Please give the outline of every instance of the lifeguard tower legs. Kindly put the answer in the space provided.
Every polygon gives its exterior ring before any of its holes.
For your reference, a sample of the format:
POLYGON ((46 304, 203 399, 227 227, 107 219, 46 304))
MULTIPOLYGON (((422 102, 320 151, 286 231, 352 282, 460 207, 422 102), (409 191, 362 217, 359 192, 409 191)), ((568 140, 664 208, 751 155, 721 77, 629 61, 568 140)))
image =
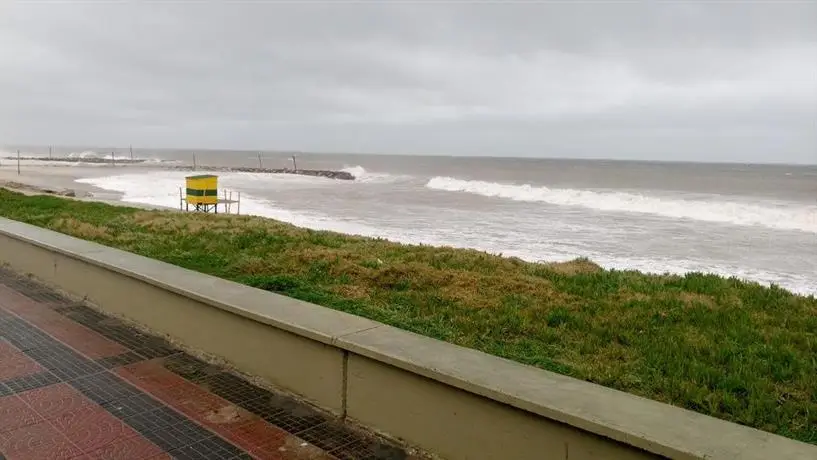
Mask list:
POLYGON ((219 198, 218 183, 218 176, 214 175, 195 175, 186 177, 186 190, 183 194, 182 188, 179 189, 180 205, 180 210, 191 211, 192 204, 192 211, 217 214, 219 211, 219 205, 222 205, 225 213, 230 214, 232 210, 232 204, 236 205, 236 214, 240 214, 240 192, 237 192, 237 199, 233 200, 233 191, 222 190, 222 198, 219 198))

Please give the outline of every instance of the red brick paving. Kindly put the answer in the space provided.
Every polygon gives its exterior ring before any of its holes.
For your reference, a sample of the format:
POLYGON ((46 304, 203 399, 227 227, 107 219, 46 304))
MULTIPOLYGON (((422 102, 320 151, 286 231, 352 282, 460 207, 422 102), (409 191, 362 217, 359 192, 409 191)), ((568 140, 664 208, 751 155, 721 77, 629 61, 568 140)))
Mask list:
POLYGON ((0 381, 10 380, 14 378, 33 374, 44 371, 44 368, 31 359, 4 340, 0 339, 0 381))
POLYGON ((279 455, 280 449, 286 442, 289 434, 282 430, 267 423, 260 419, 247 422, 228 430, 230 438, 250 452, 255 452, 266 457, 273 455, 279 455))
POLYGON ((75 411, 84 407, 94 406, 95 404, 76 390, 65 383, 61 383, 46 387, 28 391, 19 394, 20 399, 45 419, 51 419, 59 417, 66 413, 75 411))
POLYGON ((264 443, 257 447, 251 449, 250 452, 253 456, 261 460, 337 460, 335 457, 321 450, 294 437, 290 436, 282 443, 276 440, 270 442, 264 443))
POLYGON ((0 433, 14 430, 21 427, 31 425, 43 421, 41 417, 21 399, 14 395, 4 397, 0 398, 0 433))
POLYGON ((58 460, 69 459, 79 456, 82 452, 69 441, 67 437, 60 433, 47 420, 38 423, 0 434, 0 450, 8 460, 47 460, 58 460))
MULTIPOLYGON (((171 458, 166 451, 186 446, 175 442, 196 442, 163 437, 162 419, 149 417, 171 417, 175 424, 170 432, 183 433, 187 430, 205 430, 227 452, 251 454, 256 459, 285 460, 337 460, 332 455, 197 384, 165 367, 165 358, 144 360, 108 371, 94 364, 97 360, 134 352, 128 346, 136 346, 137 358, 145 356, 141 350, 151 346, 136 334, 127 338, 101 330, 107 337, 96 331, 101 329, 86 315, 78 322, 55 309, 58 305, 36 301, 3 284, 6 274, 0 269, 0 354, 0 459, 17 460, 162 460, 171 458), (59 360, 52 359, 42 352, 44 346, 61 352, 59 360), (32 346, 40 350, 27 356, 32 346), (14 379, 16 383, 7 387, 3 384, 14 379), (51 339, 42 339, 42 331, 51 339)), ((219 393, 243 405, 242 401, 229 395, 240 388, 227 387, 227 393, 219 393)), ((178 352, 169 348, 152 355, 178 352)))
MULTIPOLYGON (((240 415, 241 410, 227 401, 182 378, 161 366, 162 358, 115 369, 115 372, 133 384, 152 394, 166 404, 205 425, 218 425, 226 422, 225 417, 218 415, 233 412, 240 415)), ((248 415, 252 414, 242 411, 248 415)))
POLYGON ((53 337, 71 347, 84 355, 90 359, 95 360, 101 358, 115 356, 125 353, 129 350, 121 345, 109 340, 93 331, 82 326, 59 314, 54 312, 59 318, 44 320, 38 319, 30 320, 33 324, 53 337))
POLYGON ((145 459, 157 457, 163 453, 162 449, 141 436, 135 436, 122 440, 118 440, 103 447, 87 454, 86 457, 90 460, 128 460, 145 459))
POLYGON ((186 384, 166 390, 159 395, 165 403, 202 424, 211 428, 221 427, 245 422, 258 417, 194 385, 186 384))
POLYGON ((152 394, 158 394, 175 386, 183 385, 188 382, 178 375, 171 372, 161 365, 161 359, 145 361, 114 369, 114 372, 124 379, 138 387, 152 394))
POLYGON ((57 430, 64 434, 79 448, 84 452, 94 451, 118 440, 139 436, 136 432, 101 407, 94 405, 79 408, 56 417, 52 421, 57 430))
POLYGON ((44 304, 31 299, 13 289, 0 283, 0 307, 8 311, 34 318, 40 315, 47 317, 51 317, 51 313, 55 313, 49 307, 44 304))
POLYGON ((35 301, 5 286, 0 283, 0 305, 7 310, 15 313, 64 343, 79 351, 91 359, 95 359, 124 354, 128 349, 65 317, 46 305, 35 301))
POLYGON ((309 450, 304 448, 309 445, 278 427, 180 377, 161 365, 163 360, 159 358, 118 368, 115 372, 130 382, 154 395, 163 402, 214 431, 234 444, 244 449, 259 459, 280 460, 294 458, 324 459, 335 458, 324 454, 316 457, 316 447, 307 457, 302 456, 309 450), (292 450, 283 447, 289 443, 299 447, 292 450))

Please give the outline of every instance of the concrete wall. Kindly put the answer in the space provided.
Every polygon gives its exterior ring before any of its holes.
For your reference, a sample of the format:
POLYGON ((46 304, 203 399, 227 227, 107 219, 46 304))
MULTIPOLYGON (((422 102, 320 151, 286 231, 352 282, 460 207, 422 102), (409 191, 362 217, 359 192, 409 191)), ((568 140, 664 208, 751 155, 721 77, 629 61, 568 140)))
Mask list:
POLYGON ((260 377, 342 417, 346 417, 449 459, 643 459, 655 457, 725 459, 817 459, 816 447, 481 353, 403 331, 383 324, 190 271, 164 263, 9 220, 0 218, 0 262, 88 300, 103 310, 121 315, 159 332, 168 334, 186 345, 223 358, 242 371, 260 377))

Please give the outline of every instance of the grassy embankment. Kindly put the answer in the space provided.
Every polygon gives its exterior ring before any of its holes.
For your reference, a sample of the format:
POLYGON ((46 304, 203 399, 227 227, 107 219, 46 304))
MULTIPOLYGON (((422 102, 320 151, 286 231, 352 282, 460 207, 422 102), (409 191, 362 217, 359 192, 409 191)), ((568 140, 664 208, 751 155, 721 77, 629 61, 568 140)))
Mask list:
POLYGON ((784 290, 711 275, 663 276, 602 269, 585 260, 559 264, 535 264, 468 250, 411 246, 304 229, 267 219, 149 211, 41 196, 28 197, 0 189, 0 215, 162 260, 173 264, 366 317, 415 332, 804 441, 817 444, 817 299, 793 295, 784 290))

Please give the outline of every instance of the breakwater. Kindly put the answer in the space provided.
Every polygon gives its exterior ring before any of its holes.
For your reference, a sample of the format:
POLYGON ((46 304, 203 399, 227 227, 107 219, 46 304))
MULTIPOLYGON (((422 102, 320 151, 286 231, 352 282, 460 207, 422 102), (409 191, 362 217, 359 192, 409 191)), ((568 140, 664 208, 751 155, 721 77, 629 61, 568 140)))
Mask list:
POLYGON ((6 156, 1 159, 6 160, 17 161, 18 159, 22 161, 39 161, 73 163, 111 164, 138 164, 147 162, 143 159, 124 159, 118 158, 114 159, 110 158, 90 157, 86 158, 68 157, 26 157, 6 156))
POLYGON ((248 167, 203 166, 199 165, 194 168, 190 166, 174 166, 165 168, 170 169, 188 171, 225 172, 240 172, 257 173, 280 174, 292 174, 326 178, 340 180, 353 180, 356 178, 351 173, 344 171, 323 170, 295 169, 284 168, 279 169, 248 167))
MULTIPOLYGON (((117 165, 132 165, 147 164, 158 169, 183 171, 210 172, 241 172, 275 174, 291 174, 326 178, 338 180, 355 180, 355 176, 345 171, 298 169, 283 168, 279 169, 251 167, 234 167, 198 165, 194 166, 188 165, 164 165, 153 163, 143 159, 117 159, 93 157, 85 158, 58 157, 54 158, 42 157, 19 157, 20 161, 31 161, 102 164, 117 165)), ((17 161, 18 157, 4 157, 3 160, 17 161)))

